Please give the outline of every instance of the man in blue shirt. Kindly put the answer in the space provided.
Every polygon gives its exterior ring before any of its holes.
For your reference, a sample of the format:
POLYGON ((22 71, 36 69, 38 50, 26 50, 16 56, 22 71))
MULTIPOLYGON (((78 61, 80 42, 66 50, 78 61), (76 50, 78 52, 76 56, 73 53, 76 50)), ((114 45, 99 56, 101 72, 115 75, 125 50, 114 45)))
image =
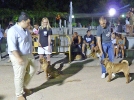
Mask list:
POLYGON ((1 32, 1 27, 0 30, 0 55, 2 51, 1 50, 1 46, 3 35, 2 30, 1 32))
MULTIPOLYGON (((100 50, 101 54, 100 52, 100 55, 102 59, 103 60, 106 56, 108 54, 109 59, 112 63, 114 59, 114 49, 111 39, 111 33, 112 35, 111 30, 111 25, 107 25, 106 20, 104 17, 101 17, 99 20, 100 25, 98 26, 97 31, 97 38, 98 46, 100 50)), ((101 78, 105 78, 106 73, 106 69, 105 69, 104 65, 101 64, 102 72, 101 78)), ((114 77, 114 74, 111 75, 114 77)))
POLYGON ((26 87, 30 81, 35 71, 35 60, 32 54, 32 40, 30 32, 27 29, 27 28, 30 24, 30 19, 23 11, 19 17, 18 22, 8 30, 7 34, 8 52, 10 58, 13 66, 14 74, 15 92, 16 92, 17 100, 26 100, 24 96, 24 94, 27 95, 32 93, 32 91, 27 89, 26 88, 26 87))
POLYGON ((93 50, 95 45, 94 42, 94 36, 92 35, 90 30, 87 30, 87 33, 84 37, 84 39, 82 47, 82 52, 85 56, 85 48, 89 48, 88 47, 91 49, 91 53, 93 50))
POLYGON ((3 34, 1 30, 1 27, 0 30, 0 44, 3 37, 3 34))

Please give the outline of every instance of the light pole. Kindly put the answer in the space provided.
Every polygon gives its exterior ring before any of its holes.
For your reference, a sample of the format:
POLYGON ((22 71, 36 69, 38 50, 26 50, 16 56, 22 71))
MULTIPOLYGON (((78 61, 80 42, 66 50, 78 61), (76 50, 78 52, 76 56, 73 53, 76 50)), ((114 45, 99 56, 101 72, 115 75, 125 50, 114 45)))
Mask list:
POLYGON ((69 22, 69 26, 68 24, 69 28, 69 34, 72 34, 72 1, 70 1, 70 9, 69 22))

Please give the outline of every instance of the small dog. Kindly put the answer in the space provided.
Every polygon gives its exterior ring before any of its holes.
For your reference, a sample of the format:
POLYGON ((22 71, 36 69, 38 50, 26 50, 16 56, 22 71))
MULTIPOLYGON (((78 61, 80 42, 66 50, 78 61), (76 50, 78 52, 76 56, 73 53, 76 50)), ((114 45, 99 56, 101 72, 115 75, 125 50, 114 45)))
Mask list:
POLYGON ((113 63, 108 60, 108 58, 106 58, 100 62, 106 67, 106 71, 107 71, 109 75, 108 76, 108 82, 110 82, 112 77, 112 73, 114 73, 123 72, 126 78, 126 83, 129 83, 130 82, 129 69, 129 64, 127 60, 122 60, 121 63, 113 63))
POLYGON ((82 60, 82 55, 78 54, 78 56, 77 54, 74 60, 82 60))
POLYGON ((46 74, 46 78, 49 79, 55 78, 60 75, 60 71, 59 71, 55 68, 50 65, 49 64, 46 59, 42 58, 44 59, 40 59, 41 66, 43 70, 46 74))
POLYGON ((90 53, 87 57, 89 58, 90 57, 97 58, 99 56, 96 54, 100 54, 100 50, 96 50, 98 51, 94 51, 90 53))

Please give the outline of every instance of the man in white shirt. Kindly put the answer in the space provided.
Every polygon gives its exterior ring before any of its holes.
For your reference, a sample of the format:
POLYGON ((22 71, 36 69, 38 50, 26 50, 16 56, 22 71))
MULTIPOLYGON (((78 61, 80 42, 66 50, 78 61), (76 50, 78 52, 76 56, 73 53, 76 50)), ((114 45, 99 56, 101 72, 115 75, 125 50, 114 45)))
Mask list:
POLYGON ((10 58, 13 66, 14 74, 15 91, 17 98, 17 100, 26 100, 25 95, 31 94, 33 92, 30 90, 26 89, 26 87, 30 81, 35 71, 35 66, 34 64, 35 60, 32 54, 32 39, 30 34, 27 28, 30 24, 30 19, 23 11, 19 17, 18 22, 8 30, 7 34, 8 52, 10 58))

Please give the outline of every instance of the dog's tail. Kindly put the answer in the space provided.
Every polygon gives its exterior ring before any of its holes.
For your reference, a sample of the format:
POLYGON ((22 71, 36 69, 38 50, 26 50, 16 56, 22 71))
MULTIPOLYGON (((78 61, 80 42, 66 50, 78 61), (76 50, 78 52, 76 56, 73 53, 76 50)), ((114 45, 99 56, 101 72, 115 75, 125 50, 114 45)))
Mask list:
POLYGON ((129 65, 129 62, 126 60, 122 60, 121 63, 127 63, 125 64, 129 65))

